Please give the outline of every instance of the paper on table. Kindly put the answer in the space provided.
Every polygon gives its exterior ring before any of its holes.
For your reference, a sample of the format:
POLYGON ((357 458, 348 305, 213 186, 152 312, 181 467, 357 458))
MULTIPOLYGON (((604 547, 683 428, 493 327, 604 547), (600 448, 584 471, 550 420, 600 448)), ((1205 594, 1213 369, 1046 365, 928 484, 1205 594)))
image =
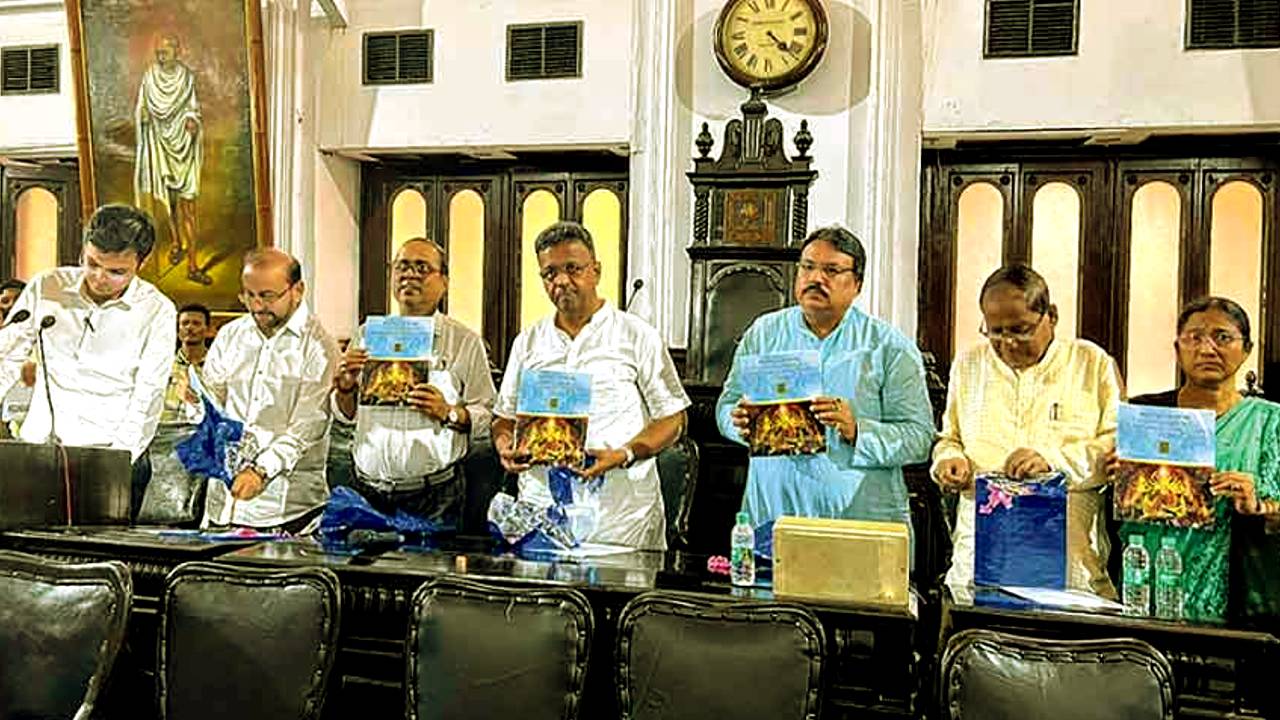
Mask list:
POLYGON ((1090 593, 1080 591, 1012 586, 1000 586, 1001 590, 1041 605, 1091 610, 1102 610, 1123 611, 1123 605, 1090 593))

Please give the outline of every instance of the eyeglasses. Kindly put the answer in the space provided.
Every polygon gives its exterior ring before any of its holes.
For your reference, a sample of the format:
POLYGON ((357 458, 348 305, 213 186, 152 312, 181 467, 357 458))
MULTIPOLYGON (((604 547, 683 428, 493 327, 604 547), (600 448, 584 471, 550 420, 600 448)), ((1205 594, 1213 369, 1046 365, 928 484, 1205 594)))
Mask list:
POLYGON ((290 282, 283 291, 265 291, 258 293, 251 292, 246 290, 241 290, 239 297, 243 304, 249 305, 256 301, 266 305, 273 305, 285 296, 294 287, 295 283, 290 282))
POLYGON ((1243 336, 1223 329, 1208 331, 1196 329, 1185 331, 1177 336, 1176 340, 1179 345, 1189 348, 1196 348, 1206 341, 1215 348, 1223 348, 1243 339, 1243 336))
POLYGON ((1027 343, 1033 340, 1045 313, 1040 313, 1032 325, 1019 328, 1004 328, 994 331, 988 329, 984 322, 979 328, 979 333, 992 342, 1019 343, 1027 343))
POLYGON ((579 265, 575 263, 568 263, 561 267, 553 266, 547 266, 540 271, 540 277, 546 283, 554 282, 558 275, 562 273, 571 279, 576 279, 587 271, 593 267, 590 265, 579 265))
POLYGON ((405 260, 396 261, 392 266, 393 270, 399 274, 406 274, 413 272, 422 276, 429 276, 442 270, 434 267, 425 261, 419 260, 415 261, 405 260))
POLYGON ((800 274, 812 274, 819 271, 823 276, 829 279, 833 279, 844 273, 855 273, 853 266, 843 266, 832 264, 820 264, 805 260, 801 260, 797 266, 800 274))

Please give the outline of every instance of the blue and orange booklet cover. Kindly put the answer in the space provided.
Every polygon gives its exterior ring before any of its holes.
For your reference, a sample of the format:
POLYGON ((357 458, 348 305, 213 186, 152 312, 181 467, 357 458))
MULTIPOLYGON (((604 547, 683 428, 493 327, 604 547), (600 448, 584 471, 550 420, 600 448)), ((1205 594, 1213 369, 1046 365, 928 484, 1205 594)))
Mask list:
POLYGON ((371 316, 366 319, 363 335, 363 345, 369 356, 362 372, 358 404, 369 406, 399 406, 407 404, 409 393, 415 385, 427 382, 433 359, 434 331, 434 319, 430 317, 390 316, 371 316))
POLYGON ((527 455, 529 464, 538 465, 580 467, 584 461, 588 417, 591 407, 591 377, 588 373, 545 370, 526 370, 521 373, 517 401, 515 439, 517 455, 527 455))
POLYGON ((1209 485, 1215 465, 1216 449, 1215 429, 1216 421, 1214 411, 1134 405, 1121 403, 1118 414, 1117 454, 1120 463, 1114 490, 1114 511, 1117 519, 1144 522, 1161 523, 1178 527, 1207 527, 1214 525, 1214 502, 1209 485))
POLYGON ((824 452, 827 446, 825 429, 810 410, 810 402, 822 395, 822 383, 820 357, 817 351, 794 351, 744 356, 742 364, 743 404, 750 416, 751 422, 748 442, 751 455, 759 456, 813 454, 824 452))

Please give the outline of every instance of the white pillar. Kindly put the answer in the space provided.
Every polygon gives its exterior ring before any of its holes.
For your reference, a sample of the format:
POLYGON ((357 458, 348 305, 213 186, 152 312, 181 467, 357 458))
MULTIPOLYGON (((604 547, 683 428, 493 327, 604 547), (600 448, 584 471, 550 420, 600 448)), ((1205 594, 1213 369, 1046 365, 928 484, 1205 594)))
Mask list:
MULTIPOLYGON (((867 100, 873 104, 867 116, 869 142, 863 148, 851 143, 852 152, 865 153, 863 177, 851 173, 850 182, 861 183, 864 238, 869 259, 862 301, 869 312, 890 322, 913 338, 917 322, 920 179, 920 136, 923 124, 923 85, 924 53, 921 0, 876 0, 872 28, 871 89, 867 100)), ((858 137, 861 132, 851 128, 851 137, 858 137)))
POLYGON ((633 116, 630 174, 627 299, 631 297, 634 280, 645 281, 633 310, 653 322, 669 345, 684 346, 688 317, 688 261, 684 251, 689 239, 679 229, 689 225, 681 220, 689 213, 689 186, 683 174, 688 169, 690 111, 682 106, 677 93, 678 34, 683 16, 691 13, 691 4, 680 0, 633 0, 633 30, 632 53, 635 70, 632 81, 633 116))

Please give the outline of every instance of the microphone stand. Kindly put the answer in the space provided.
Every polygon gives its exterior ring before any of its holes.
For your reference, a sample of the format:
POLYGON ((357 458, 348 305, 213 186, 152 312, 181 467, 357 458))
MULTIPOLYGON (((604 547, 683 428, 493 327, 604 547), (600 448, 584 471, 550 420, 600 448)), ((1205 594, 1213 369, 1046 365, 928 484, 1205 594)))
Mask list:
POLYGON ((43 318, 37 331, 37 339, 39 350, 41 368, 47 405, 48 405, 50 426, 49 432, 44 442, 47 444, 60 445, 61 441, 56 434, 54 405, 52 401, 47 357, 43 337, 44 331, 55 324, 56 319, 52 314, 43 318))

